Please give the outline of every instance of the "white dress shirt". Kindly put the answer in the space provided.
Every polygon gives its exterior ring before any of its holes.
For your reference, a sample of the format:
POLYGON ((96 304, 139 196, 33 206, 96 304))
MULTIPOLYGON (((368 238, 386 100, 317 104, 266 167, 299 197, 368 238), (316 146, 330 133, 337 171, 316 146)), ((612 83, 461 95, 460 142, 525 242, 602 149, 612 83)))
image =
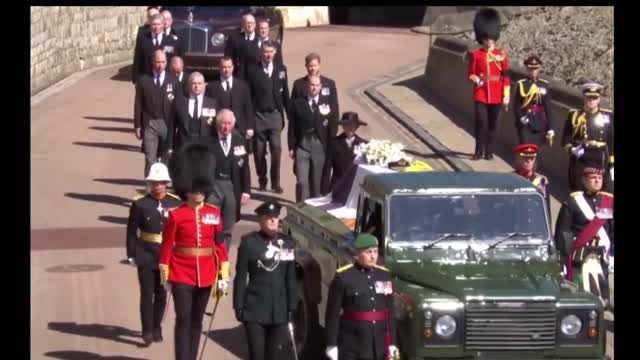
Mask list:
POLYGON ((248 35, 245 32, 244 35, 245 40, 253 41, 256 35, 256 33, 254 32, 248 35))
POLYGON ((308 97, 308 103, 312 111, 313 111, 313 107, 312 102, 315 100, 317 106, 319 106, 319 95, 314 96, 316 97, 308 97))
POLYGON ((220 140, 220 144, 224 152, 225 156, 228 156, 230 150, 231 140, 231 134, 227 135, 226 137, 218 132, 218 137, 220 140), (226 149, 225 147, 226 145, 226 149))
MULTIPOLYGON (((165 71, 163 71, 160 75, 159 73, 159 78, 160 82, 159 86, 162 86, 163 82, 164 84, 165 75, 165 71)), ((156 73, 154 73, 154 80, 153 78, 154 84, 159 85, 157 84, 156 83, 156 79, 158 78, 158 74, 156 73)))
POLYGON ((158 34, 157 37, 157 43, 156 40, 155 34, 152 33, 152 38, 154 45, 159 46, 162 42, 163 37, 163 33, 158 34))
POLYGON ((273 68, 273 62, 272 62, 267 65, 262 62, 263 71, 271 77, 272 76, 273 68))
MULTIPOLYGON (((190 115, 193 116, 193 112, 195 103, 195 99, 196 97, 192 95, 190 95, 188 106, 190 115)), ((197 96, 198 102, 198 113, 199 117, 202 117, 202 112, 203 100, 204 94, 199 94, 201 95, 197 96)))
POLYGON ((226 91, 228 91, 226 81, 228 81, 230 87, 233 88, 233 76, 230 76, 229 78, 225 80, 222 76, 220 79, 220 80, 222 84, 223 89, 226 91))

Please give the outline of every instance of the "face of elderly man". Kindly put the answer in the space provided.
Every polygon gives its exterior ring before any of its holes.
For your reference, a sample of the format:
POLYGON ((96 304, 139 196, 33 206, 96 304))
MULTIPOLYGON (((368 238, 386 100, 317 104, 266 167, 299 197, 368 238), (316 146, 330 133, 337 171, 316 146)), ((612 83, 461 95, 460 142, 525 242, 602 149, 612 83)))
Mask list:
POLYGON ((173 21, 171 12, 170 12, 167 10, 163 10, 162 13, 161 13, 164 19, 164 22, 165 28, 168 28, 172 26, 173 21))
POLYGON ((161 34, 164 30, 164 21, 162 17, 163 16, 157 15, 159 16, 154 16, 154 17, 151 22, 151 32, 156 35, 161 34))
POLYGON ((153 62, 152 64, 154 73, 159 74, 160 74, 165 70, 166 66, 166 54, 161 50, 156 50, 154 53, 153 62))
POLYGON ((216 122, 217 131, 223 136, 228 136, 232 131, 235 125, 235 119, 233 114, 231 111, 227 111, 221 110, 219 117, 216 122))
POLYGON ((190 78, 190 91, 191 95, 196 96, 198 96, 202 94, 204 89, 204 80, 203 76, 194 73, 190 78))
POLYGON ((256 25, 255 19, 253 15, 244 15, 242 19, 242 27, 245 34, 250 34, 254 33, 256 25))

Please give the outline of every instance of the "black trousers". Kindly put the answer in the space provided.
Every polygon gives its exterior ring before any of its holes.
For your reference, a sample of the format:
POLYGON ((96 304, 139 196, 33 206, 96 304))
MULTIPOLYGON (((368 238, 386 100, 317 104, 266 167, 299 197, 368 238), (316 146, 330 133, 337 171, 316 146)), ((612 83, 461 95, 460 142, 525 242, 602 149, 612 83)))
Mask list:
POLYGON ((176 315, 175 333, 174 337, 175 345, 175 360, 196 360, 201 337, 203 316, 211 293, 211 286, 204 288, 199 288, 179 283, 172 283, 172 290, 176 315))
POLYGON ((275 189, 280 186, 281 139, 282 125, 282 115, 277 111, 269 113, 256 113, 256 129, 254 135, 254 157, 256 169, 260 186, 266 186, 268 180, 266 175, 267 171, 266 148, 268 143, 270 158, 270 168, 271 188, 275 189))
POLYGON ((475 152, 476 155, 493 155, 496 144, 496 133, 497 123, 502 104, 487 104, 475 101, 474 103, 475 107, 475 141, 476 139, 475 152))
POLYGON ((140 311, 142 326, 142 330, 143 334, 152 334, 152 332, 161 330, 161 323, 167 299, 165 288, 160 283, 160 274, 158 269, 151 266, 145 266, 143 267, 138 267, 138 276, 140 291, 140 311))
POLYGON ((519 127, 517 133, 518 131, 519 144, 536 144, 539 148, 547 143, 546 137, 546 132, 535 132, 531 131, 528 127, 519 127))
POLYGON ((286 323, 280 324, 270 324, 268 325, 250 322, 245 322, 244 325, 249 348, 250 360, 269 360, 292 359, 293 355, 286 323))

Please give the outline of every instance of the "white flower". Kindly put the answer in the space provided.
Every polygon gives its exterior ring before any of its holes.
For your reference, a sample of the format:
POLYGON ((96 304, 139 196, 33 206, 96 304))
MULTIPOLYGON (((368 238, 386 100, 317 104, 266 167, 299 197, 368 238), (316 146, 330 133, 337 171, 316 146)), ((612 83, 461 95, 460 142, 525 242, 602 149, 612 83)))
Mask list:
POLYGON ((402 159, 409 161, 411 160, 404 152, 404 145, 400 143, 392 143, 388 140, 379 140, 373 139, 367 144, 362 144, 355 148, 354 152, 358 158, 362 157, 369 164, 373 164, 381 166, 388 166, 388 163, 398 161, 402 159))

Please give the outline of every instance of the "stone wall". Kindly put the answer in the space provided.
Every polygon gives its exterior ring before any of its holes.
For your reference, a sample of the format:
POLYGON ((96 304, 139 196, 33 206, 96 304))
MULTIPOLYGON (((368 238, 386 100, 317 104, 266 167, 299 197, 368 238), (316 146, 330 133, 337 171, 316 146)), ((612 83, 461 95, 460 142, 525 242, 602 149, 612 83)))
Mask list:
POLYGON ((31 11, 31 80, 30 93, 33 95, 75 72, 95 67, 132 59, 137 29, 145 20, 146 7, 108 7, 94 6, 90 7, 74 6, 32 6, 31 11))

